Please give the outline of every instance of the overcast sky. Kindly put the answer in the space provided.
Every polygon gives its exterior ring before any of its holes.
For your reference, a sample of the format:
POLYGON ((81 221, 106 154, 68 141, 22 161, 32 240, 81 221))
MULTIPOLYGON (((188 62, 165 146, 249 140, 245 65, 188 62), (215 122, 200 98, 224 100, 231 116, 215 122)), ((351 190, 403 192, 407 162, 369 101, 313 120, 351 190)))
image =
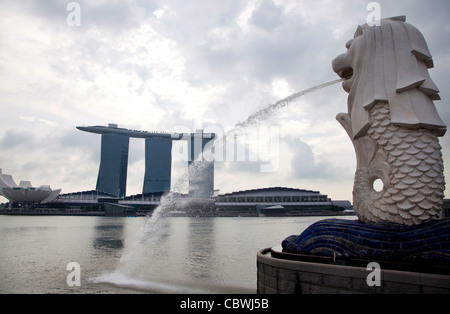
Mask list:
MULTIPOLYGON (((64 193, 95 189, 100 155, 100 136, 79 131, 75 127, 81 125, 106 125, 113 122, 124 128, 160 131, 231 130, 236 123, 244 121, 249 115, 292 94, 338 78, 331 68, 332 59, 345 51, 345 43, 352 38, 357 26, 366 22, 368 1, 362 0, 248 0, 244 1, 232 0, 150 0, 78 0, 80 11, 80 26, 72 24, 77 21, 67 8, 68 0, 0 0, 0 168, 17 180, 29 180, 36 186, 47 184, 54 188, 62 188, 64 193)), ((347 111, 347 94, 337 84, 302 97, 245 132, 253 135, 239 137, 251 147, 242 161, 216 161, 215 186, 222 193, 246 189, 279 186, 316 190, 328 195, 333 199, 351 199, 356 160, 352 145, 344 130, 335 119, 337 113, 347 111), (252 146, 252 139, 259 139, 259 146, 252 146)), ((434 58, 435 68, 430 71, 431 77, 440 89, 442 100, 435 104, 445 124, 450 125, 450 2, 446 0, 379 1, 382 17, 403 15, 424 34, 434 58)), ((130 142, 127 195, 141 193, 144 174, 144 141, 134 138, 130 142)), ((172 186, 186 192, 187 186, 179 183, 187 170, 186 162, 173 158, 172 186)), ((450 135, 441 138, 447 178, 450 178, 450 135)), ((177 155, 183 147, 175 146, 177 155)))

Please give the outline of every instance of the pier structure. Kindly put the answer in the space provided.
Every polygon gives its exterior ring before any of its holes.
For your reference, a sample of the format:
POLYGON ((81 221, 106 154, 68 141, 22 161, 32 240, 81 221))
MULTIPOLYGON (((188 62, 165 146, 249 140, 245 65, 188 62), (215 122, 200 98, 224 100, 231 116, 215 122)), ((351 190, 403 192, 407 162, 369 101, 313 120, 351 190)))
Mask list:
POLYGON ((203 133, 203 130, 198 130, 194 133, 179 133, 153 132, 120 128, 115 123, 107 126, 77 126, 78 130, 102 135, 101 142, 101 155, 96 190, 122 198, 126 196, 126 190, 129 144, 129 138, 140 138, 145 140, 145 170, 143 186, 143 194, 162 192, 170 192, 171 184, 172 152, 172 141, 184 140, 188 142, 189 190, 189 194, 197 198, 210 198, 214 190, 214 161, 205 159, 203 152, 212 147, 215 133, 203 133))

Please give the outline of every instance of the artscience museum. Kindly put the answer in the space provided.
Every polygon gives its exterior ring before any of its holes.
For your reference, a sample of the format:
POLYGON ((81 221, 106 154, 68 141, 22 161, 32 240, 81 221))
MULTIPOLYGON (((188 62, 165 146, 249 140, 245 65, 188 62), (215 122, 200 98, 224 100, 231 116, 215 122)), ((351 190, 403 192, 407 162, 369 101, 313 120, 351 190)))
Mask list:
POLYGON ((49 185, 42 185, 38 187, 33 187, 30 181, 22 181, 17 185, 11 175, 3 174, 0 168, 0 196, 2 196, 13 202, 25 204, 42 204, 50 202, 54 200, 60 193, 61 189, 56 190, 52 190, 49 185))

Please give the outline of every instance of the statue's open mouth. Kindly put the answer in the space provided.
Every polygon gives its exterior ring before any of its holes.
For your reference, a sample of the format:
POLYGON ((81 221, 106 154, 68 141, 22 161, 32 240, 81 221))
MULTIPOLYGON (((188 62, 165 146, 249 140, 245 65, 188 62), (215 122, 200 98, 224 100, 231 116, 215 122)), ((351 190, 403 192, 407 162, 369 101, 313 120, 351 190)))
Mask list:
POLYGON ((347 80, 351 79, 353 75, 353 69, 350 67, 348 67, 344 69, 338 73, 339 76, 344 79, 347 80))

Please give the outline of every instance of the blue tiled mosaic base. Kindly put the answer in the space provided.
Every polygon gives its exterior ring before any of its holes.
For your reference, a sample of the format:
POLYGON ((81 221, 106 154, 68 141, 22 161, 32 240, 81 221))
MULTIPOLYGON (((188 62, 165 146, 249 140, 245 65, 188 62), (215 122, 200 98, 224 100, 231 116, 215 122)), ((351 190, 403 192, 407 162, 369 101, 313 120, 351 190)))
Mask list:
POLYGON ((434 221, 417 226, 406 226, 394 224, 366 224, 356 220, 325 219, 308 227, 300 236, 295 235, 287 238, 282 242, 283 252, 320 256, 331 256, 343 259, 349 258, 386 261, 414 261, 421 260, 434 261, 450 265, 450 219, 434 221))

